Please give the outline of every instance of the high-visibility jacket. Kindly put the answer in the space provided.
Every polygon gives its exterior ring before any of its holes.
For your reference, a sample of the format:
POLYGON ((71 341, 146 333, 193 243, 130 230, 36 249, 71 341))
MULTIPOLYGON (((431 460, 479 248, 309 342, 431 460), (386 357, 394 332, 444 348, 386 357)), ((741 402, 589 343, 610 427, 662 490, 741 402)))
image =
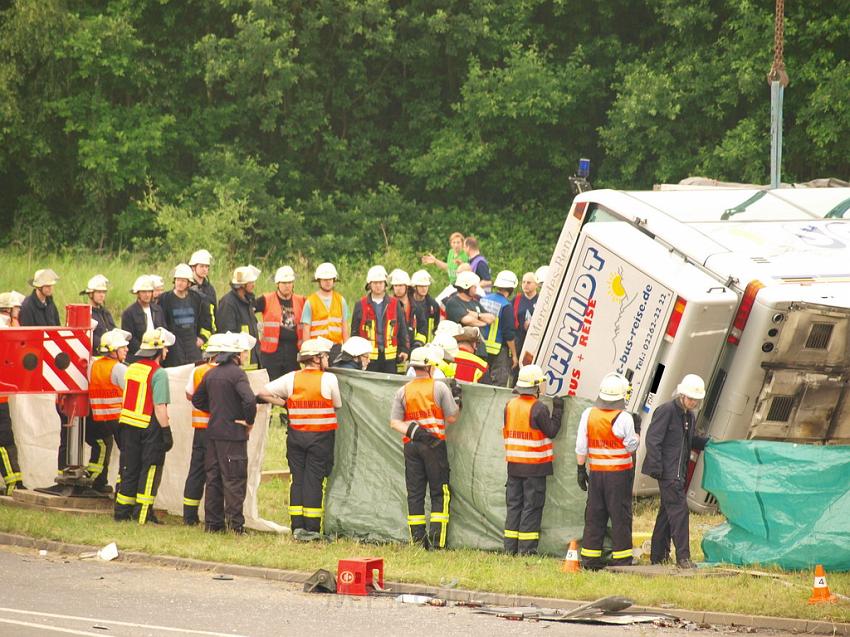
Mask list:
POLYGON ((152 381, 153 375, 160 367, 158 362, 150 359, 140 359, 128 367, 125 376, 125 387, 123 395, 123 407, 120 413, 119 423, 145 429, 149 426, 154 413, 152 381))
POLYGON ((463 381, 477 383, 486 372, 488 368, 488 363, 484 360, 473 353, 460 350, 454 354, 455 373, 454 379, 463 381))
POLYGON ((8 396, 6 395, 0 395, 0 404, 4 404, 8 403, 8 396))
POLYGON ((494 292, 485 296, 481 304, 486 310, 488 307, 494 309, 495 320, 489 325, 481 328, 486 350, 489 355, 497 355, 501 351, 503 338, 500 326, 500 319, 501 309, 505 306, 510 304, 510 301, 501 294, 494 292))
POLYGON ((311 338, 322 336, 330 340, 334 343, 343 344, 343 297, 333 290, 330 307, 326 307, 324 303, 317 293, 311 294, 307 300, 311 309, 311 329, 310 334, 311 338))
MULTIPOLYGON (((264 294, 265 303, 261 321, 258 326, 260 334, 260 350, 265 353, 275 353, 278 349, 283 312, 279 295, 275 292, 264 294)), ((297 344, 299 350, 302 340, 301 318, 305 301, 305 297, 293 293, 292 298, 293 311, 296 326, 297 344)))
POLYGON ((587 430, 588 445, 587 462, 590 471, 624 471, 633 468, 633 461, 622 440, 613 434, 613 422, 620 414, 622 410, 605 410, 593 407, 588 415, 587 430))
MULTIPOLYGON (((434 380, 430 378, 416 378, 405 385, 404 390, 405 411, 404 416, 404 421, 416 421, 438 439, 445 440, 445 429, 446 425, 443 411, 434 399, 434 380)), ((411 440, 405 435, 402 440, 406 444, 411 440)))
POLYGON ((414 336, 413 340, 421 344, 430 343, 434 338, 436 327, 440 319, 440 307, 429 294, 421 301, 412 301, 413 309, 413 322, 412 331, 414 336))
POLYGON ((295 430, 315 432, 322 432, 336 430, 338 426, 333 400, 322 395, 321 390, 322 370, 309 368, 294 372, 293 390, 286 402, 289 418, 289 427, 295 430))
MULTIPOLYGON (((197 408, 193 406, 191 414, 192 427, 199 429, 206 429, 209 423, 210 413, 197 408)), ((194 368, 192 375, 193 393, 197 390, 203 378, 209 370, 216 366, 216 363, 206 362, 194 368)))
POLYGON ((96 421, 113 421, 118 419, 121 413, 122 407, 123 391, 121 387, 113 384, 111 376, 114 366, 120 361, 110 357, 96 357, 92 365, 89 387, 89 401, 91 409, 92 419, 96 421))
MULTIPOLYGON (((398 300, 394 297, 389 299, 384 315, 384 323, 382 330, 384 337, 384 353, 387 360, 396 358, 398 349, 398 336, 399 330, 398 317, 398 300)), ((377 322, 376 316, 368 297, 364 295, 361 299, 361 322, 359 328, 359 335, 372 343, 372 350, 370 354, 370 360, 376 360, 380 356, 377 341, 377 332, 376 328, 377 322)))
POLYGON ((512 399, 506 406, 503 433, 507 463, 538 464, 551 463, 554 457, 552 441, 541 430, 531 427, 531 411, 537 400, 534 396, 521 395, 512 399))

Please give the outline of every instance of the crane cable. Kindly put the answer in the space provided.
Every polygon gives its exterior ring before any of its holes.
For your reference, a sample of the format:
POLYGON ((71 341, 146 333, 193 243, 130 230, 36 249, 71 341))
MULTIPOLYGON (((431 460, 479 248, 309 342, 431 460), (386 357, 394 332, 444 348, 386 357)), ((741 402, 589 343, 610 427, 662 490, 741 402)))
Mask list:
POLYGON ((784 63, 784 0, 776 0, 774 28, 774 57, 772 66, 767 76, 768 85, 777 80, 783 87, 787 87, 789 80, 784 63))

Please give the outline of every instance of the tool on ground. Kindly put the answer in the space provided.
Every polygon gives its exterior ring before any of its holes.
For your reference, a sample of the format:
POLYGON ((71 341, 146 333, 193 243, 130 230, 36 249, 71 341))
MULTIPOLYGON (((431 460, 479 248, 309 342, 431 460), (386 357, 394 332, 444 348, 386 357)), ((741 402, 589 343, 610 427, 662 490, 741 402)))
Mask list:
POLYGON ((324 569, 319 569, 310 576, 304 583, 303 591, 310 593, 337 593, 336 580, 332 573, 324 569))

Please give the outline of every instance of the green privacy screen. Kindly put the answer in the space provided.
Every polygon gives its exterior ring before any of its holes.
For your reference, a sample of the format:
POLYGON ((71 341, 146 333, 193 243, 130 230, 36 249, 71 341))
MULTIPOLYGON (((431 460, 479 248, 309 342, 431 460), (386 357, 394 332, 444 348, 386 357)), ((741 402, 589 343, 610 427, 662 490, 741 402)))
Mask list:
MULTIPOLYGON (((373 541, 408 541, 406 494, 401 436, 389 428, 389 415, 393 396, 406 380, 394 375, 333 370, 339 380, 343 406, 338 412, 340 425, 336 439, 335 464, 326 495, 325 532, 373 541)), ((504 406, 513 395, 508 389, 462 383, 464 408, 460 417, 447 431, 451 494, 448 546, 498 550, 503 547, 506 469, 501 432, 504 406)), ((562 556, 571 538, 581 538, 586 495, 577 488, 575 476, 575 435, 581 411, 590 403, 567 399, 563 426, 555 441, 555 475, 548 478, 546 502, 539 551, 562 556)))
POLYGON ((809 569, 821 563, 827 571, 850 571, 850 446, 817 446, 765 441, 730 441, 709 445, 705 453, 704 488, 715 496, 727 522, 711 529, 705 534, 702 545, 707 561, 744 565, 755 564, 773 564, 788 569, 809 569))

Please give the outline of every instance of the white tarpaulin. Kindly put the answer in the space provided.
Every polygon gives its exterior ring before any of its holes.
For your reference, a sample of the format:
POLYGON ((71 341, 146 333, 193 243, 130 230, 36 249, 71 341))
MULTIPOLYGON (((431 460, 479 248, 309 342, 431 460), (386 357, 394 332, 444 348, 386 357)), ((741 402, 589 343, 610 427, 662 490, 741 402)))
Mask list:
MULTIPOLYGON (((53 486, 57 471, 57 453, 59 442, 60 419, 55 407, 55 395, 12 395, 10 399, 13 426, 24 482, 29 488, 53 486)), ((185 389, 193 365, 166 369, 170 382, 171 402, 169 412, 174 442, 173 448, 167 453, 162 480, 155 502, 155 508, 167 510, 170 514, 182 516, 183 490, 191 456, 193 433, 191 425, 191 403, 185 398, 185 389)), ((244 511, 246 526, 253 529, 283 532, 288 529, 273 522, 259 518, 257 500, 270 415, 269 405, 258 405, 257 417, 248 445, 248 485, 244 511)), ((269 380, 265 370, 247 372, 252 388, 256 392, 269 380)), ((109 483, 115 485, 118 469, 118 449, 114 446, 110 463, 109 483)), ((88 464, 89 447, 85 444, 82 464, 88 464)), ((203 504, 199 512, 203 519, 203 504)))

